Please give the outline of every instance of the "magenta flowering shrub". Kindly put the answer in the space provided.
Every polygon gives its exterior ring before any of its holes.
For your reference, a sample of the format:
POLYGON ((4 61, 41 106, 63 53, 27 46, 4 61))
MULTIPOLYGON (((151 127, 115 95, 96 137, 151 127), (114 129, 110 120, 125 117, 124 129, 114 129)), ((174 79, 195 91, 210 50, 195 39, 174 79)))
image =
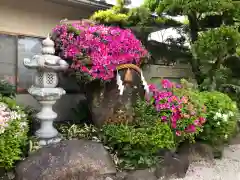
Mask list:
POLYGON ((94 79, 111 80, 114 76, 114 72, 117 66, 121 64, 126 64, 130 63, 140 65, 143 58, 148 56, 147 52, 140 42, 129 29, 122 29, 118 27, 108 27, 103 25, 91 24, 88 22, 82 21, 82 22, 74 24, 69 25, 65 24, 57 25, 53 30, 53 40, 55 41, 56 49, 60 56, 68 61, 72 69, 79 71, 89 76, 94 79))
POLYGON ((159 116, 161 121, 169 124, 169 125, 175 134, 178 140, 180 141, 184 139, 194 140, 194 137, 198 134, 203 130, 203 125, 205 122, 205 107, 203 103, 197 103, 196 99, 192 99, 198 97, 193 95, 194 92, 190 92, 183 87, 179 84, 172 83, 168 80, 164 79, 162 82, 162 86, 165 90, 158 90, 155 85, 149 85, 152 96, 150 102, 154 105, 155 109, 159 112, 159 116))

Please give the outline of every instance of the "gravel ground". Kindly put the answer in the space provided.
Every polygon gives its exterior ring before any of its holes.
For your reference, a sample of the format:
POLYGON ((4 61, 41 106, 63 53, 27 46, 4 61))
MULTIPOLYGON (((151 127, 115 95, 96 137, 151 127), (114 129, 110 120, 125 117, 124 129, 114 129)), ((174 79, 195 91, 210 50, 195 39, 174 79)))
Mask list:
POLYGON ((240 144, 237 145, 231 145, 225 148, 224 152, 223 157, 222 159, 216 160, 212 163, 203 161, 197 162, 191 164, 185 178, 181 179, 178 179, 174 178, 170 180, 240 180, 240 144))

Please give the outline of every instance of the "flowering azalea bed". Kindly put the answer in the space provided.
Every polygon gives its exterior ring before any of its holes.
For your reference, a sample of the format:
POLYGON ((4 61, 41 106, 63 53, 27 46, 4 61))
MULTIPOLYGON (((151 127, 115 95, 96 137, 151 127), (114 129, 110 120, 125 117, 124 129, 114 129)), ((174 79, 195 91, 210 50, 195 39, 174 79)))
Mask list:
POLYGON ((117 66, 121 64, 126 64, 130 63, 133 64, 140 65, 143 58, 147 57, 148 53, 147 52, 140 42, 129 29, 122 29, 118 27, 109 27, 102 25, 89 24, 89 22, 82 21, 75 24, 63 24, 56 26, 53 30, 52 37, 55 43, 57 53, 63 58, 70 64, 72 69, 82 72, 84 75, 89 76, 94 79, 111 80, 114 76, 114 72, 117 66))
POLYGON ((163 90, 158 90, 155 85, 149 85, 152 96, 151 97, 150 102, 155 108, 158 112, 160 118, 162 122, 168 123, 171 128, 174 132, 180 141, 187 138, 187 139, 194 140, 194 137, 200 133, 203 130, 204 124, 206 121, 206 109, 203 103, 195 103, 194 99, 191 98, 191 93, 189 92, 183 87, 179 84, 176 84, 166 79, 163 79, 162 84, 163 90))

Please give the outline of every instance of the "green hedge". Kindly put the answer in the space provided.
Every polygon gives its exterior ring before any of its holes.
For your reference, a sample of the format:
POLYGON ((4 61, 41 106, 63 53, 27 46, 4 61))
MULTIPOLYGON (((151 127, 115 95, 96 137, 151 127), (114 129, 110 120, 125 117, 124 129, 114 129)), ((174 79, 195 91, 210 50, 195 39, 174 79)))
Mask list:
POLYGON ((24 109, 17 105, 15 99, 14 99, 7 97, 0 97, 0 152, 0 167, 2 167, 5 169, 9 169, 13 167, 16 161, 20 160, 22 157, 23 153, 23 149, 25 146, 27 142, 28 138, 27 134, 28 132, 28 127, 27 116, 24 111, 24 109))
POLYGON ((215 91, 213 92, 201 92, 201 96, 204 101, 207 108, 207 116, 203 131, 199 136, 199 138, 211 144, 212 145, 219 145, 223 144, 227 142, 235 135, 237 127, 237 119, 238 109, 236 103, 227 95, 220 92, 215 91))

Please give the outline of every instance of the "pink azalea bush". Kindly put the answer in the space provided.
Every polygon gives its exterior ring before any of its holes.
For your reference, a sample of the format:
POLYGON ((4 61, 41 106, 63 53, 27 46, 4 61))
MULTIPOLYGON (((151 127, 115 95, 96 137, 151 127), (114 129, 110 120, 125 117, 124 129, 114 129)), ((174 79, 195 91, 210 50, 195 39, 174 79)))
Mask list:
POLYGON ((56 49, 60 56, 65 59, 71 64, 71 68, 77 71, 79 71, 95 79, 109 80, 114 77, 114 72, 117 66, 121 64, 125 64, 130 63, 140 65, 142 59, 148 55, 147 51, 144 48, 141 43, 134 35, 129 29, 122 29, 118 27, 109 27, 102 25, 97 25, 82 21, 82 22, 69 25, 65 24, 57 25, 53 30, 53 35, 52 37, 55 42, 56 49))
POLYGON ((174 132, 176 136, 180 140, 187 139, 194 140, 194 137, 200 133, 203 129, 203 126, 206 120, 205 117, 205 112, 206 110, 204 105, 200 103, 195 103, 193 96, 184 89, 184 87, 179 84, 173 83, 165 78, 162 82, 162 86, 164 90, 158 90, 154 84, 149 85, 152 96, 149 102, 151 102, 159 113, 160 119, 163 122, 168 123, 174 132), (178 93, 179 91, 184 92, 185 95, 181 95, 181 93, 178 93))

